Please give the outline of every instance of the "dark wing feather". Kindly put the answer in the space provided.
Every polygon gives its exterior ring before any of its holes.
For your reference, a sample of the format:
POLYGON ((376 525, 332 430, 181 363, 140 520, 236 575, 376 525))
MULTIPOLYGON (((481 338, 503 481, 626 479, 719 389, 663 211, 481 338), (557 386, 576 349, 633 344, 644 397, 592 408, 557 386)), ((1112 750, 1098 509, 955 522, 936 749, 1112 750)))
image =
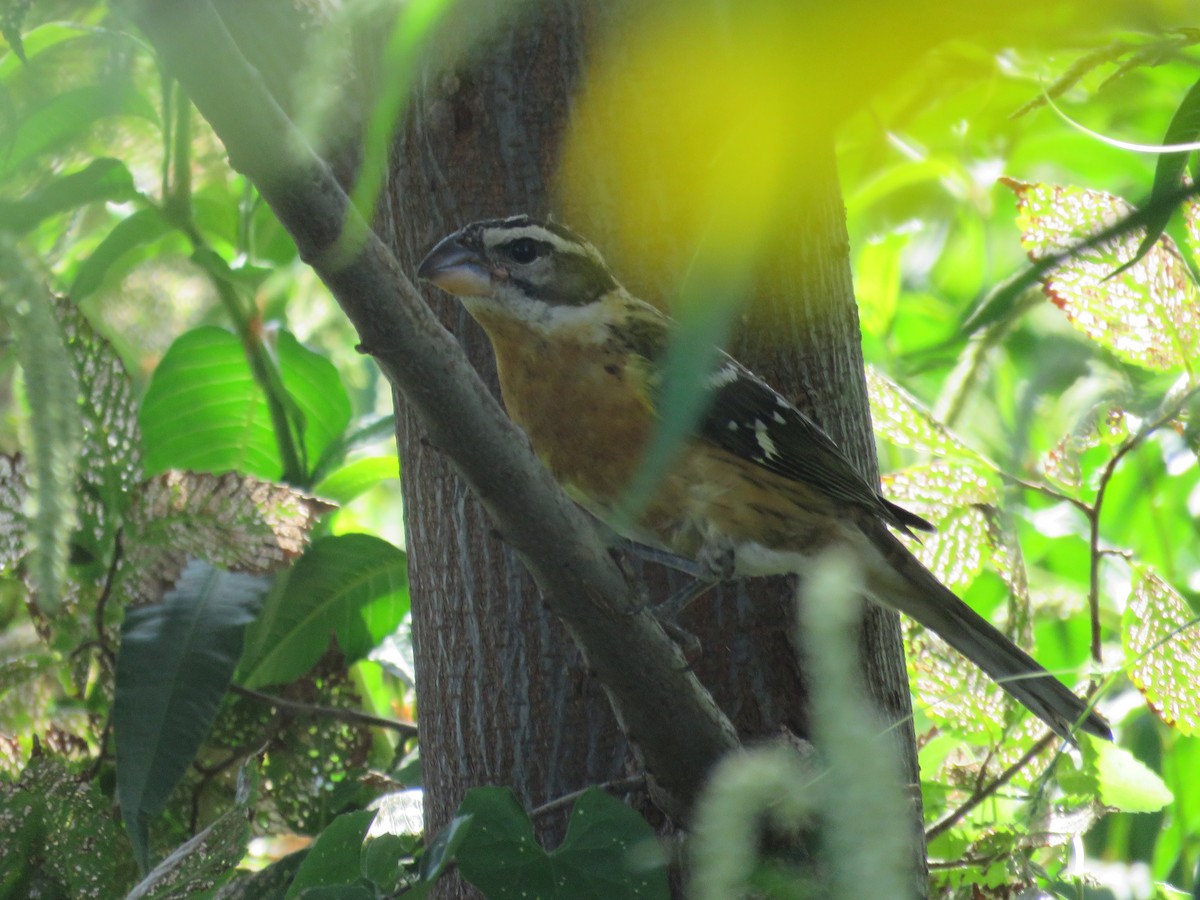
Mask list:
POLYGON ((704 439, 777 475, 815 487, 833 499, 867 508, 898 529, 911 534, 910 528, 931 532, 935 528, 924 519, 886 500, 862 476, 828 435, 811 419, 750 371, 729 357, 725 357, 724 364, 712 377, 713 397, 699 430, 704 439))
MULTIPOLYGON (((816 423, 748 369, 726 354, 721 355, 722 364, 709 380, 712 396, 698 429, 700 438, 783 477, 812 486, 834 499, 864 507, 903 532, 936 530, 930 522, 886 500, 867 482, 828 435, 816 423)), ((615 349, 644 358, 651 389, 661 387, 661 367, 670 338, 671 321, 655 309, 632 300, 626 318, 608 332, 615 349)))

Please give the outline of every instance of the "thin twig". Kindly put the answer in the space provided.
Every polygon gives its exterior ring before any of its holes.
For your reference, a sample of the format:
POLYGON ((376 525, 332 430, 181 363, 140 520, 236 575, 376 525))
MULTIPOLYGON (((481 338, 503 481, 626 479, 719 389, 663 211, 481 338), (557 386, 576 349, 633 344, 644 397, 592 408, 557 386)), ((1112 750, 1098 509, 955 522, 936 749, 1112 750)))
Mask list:
POLYGON ((241 696, 274 706, 280 710, 299 715, 327 718, 353 725, 385 728, 395 731, 407 738, 417 736, 417 728, 415 724, 378 716, 353 709, 312 704, 283 698, 234 684, 230 690, 241 696))
POLYGON ((1048 732, 1037 741, 1014 763, 1007 768, 989 784, 975 790, 964 803, 926 830, 926 842, 929 843, 959 822, 977 806, 1007 783, 1031 761, 1057 739, 1054 733, 1048 732))
POLYGON ((644 775, 636 775, 595 785, 563 795, 536 808, 530 812, 530 818, 534 820, 571 805, 590 789, 599 788, 614 794, 626 793, 640 789, 645 786, 646 780, 644 775))
POLYGON ((1087 511, 1090 529, 1089 540, 1089 590, 1088 599, 1091 622, 1091 656, 1096 665, 1102 663, 1100 636, 1099 601, 1099 565, 1101 556, 1099 527, 1102 510, 1108 487, 1120 462, 1151 435, 1177 417, 1187 403, 1200 393, 1200 384, 1183 393, 1179 399, 1152 421, 1145 423, 1136 433, 1121 444, 1107 463, 1100 477, 1095 499, 1087 511))

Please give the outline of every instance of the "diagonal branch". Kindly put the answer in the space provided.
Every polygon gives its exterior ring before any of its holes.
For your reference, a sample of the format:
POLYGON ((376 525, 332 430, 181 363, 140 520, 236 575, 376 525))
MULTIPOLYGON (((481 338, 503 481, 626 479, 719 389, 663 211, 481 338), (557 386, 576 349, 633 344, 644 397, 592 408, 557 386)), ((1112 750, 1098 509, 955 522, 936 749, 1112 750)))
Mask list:
POLYGON ((656 800, 673 818, 684 819, 711 765, 739 743, 734 729, 687 667, 677 647, 638 602, 586 516, 560 490, 530 450, 522 433, 508 420, 467 361, 453 337, 434 318, 390 251, 366 226, 325 163, 311 149, 242 55, 208 0, 131 0, 129 8, 170 72, 178 79, 227 148, 231 164, 257 187, 358 331, 362 344, 416 412, 432 443, 451 458, 534 576, 550 607, 563 621, 608 694, 619 721, 654 779, 656 800), (343 241, 343 232, 358 239, 343 241))

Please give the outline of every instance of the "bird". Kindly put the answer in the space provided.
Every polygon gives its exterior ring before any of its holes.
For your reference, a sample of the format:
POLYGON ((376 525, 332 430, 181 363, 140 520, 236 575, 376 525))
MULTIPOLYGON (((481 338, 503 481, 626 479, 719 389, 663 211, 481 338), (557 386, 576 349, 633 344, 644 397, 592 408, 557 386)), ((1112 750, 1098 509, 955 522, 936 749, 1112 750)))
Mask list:
POLYGON ((687 601, 713 584, 733 578, 805 573, 814 558, 832 546, 848 547, 863 572, 866 596, 936 632, 1061 737, 1076 744, 1076 729, 1111 741, 1106 720, 938 580, 896 536, 936 530, 930 522, 886 499, 856 468, 828 434, 804 412, 732 356, 721 352, 704 384, 705 411, 657 485, 642 498, 634 516, 625 515, 628 493, 658 426, 665 356, 676 324, 668 315, 624 289, 593 244, 555 220, 519 215, 473 222, 438 241, 418 266, 417 277, 458 298, 488 336, 493 347, 502 398, 510 418, 525 430, 536 453, 571 498, 626 539, 690 563, 699 575, 687 601))

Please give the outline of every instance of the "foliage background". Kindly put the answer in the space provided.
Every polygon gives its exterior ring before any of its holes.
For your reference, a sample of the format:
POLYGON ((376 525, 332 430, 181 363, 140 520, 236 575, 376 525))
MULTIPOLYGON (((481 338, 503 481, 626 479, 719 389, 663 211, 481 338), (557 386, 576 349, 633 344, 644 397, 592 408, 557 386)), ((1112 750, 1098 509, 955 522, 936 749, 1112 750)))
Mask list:
MULTIPOLYGON (((4 784, 0 834, 5 887, 104 897, 137 881, 135 855, 110 812, 115 792, 112 734, 123 676, 112 664, 125 605, 168 603, 121 572, 122 555, 141 548, 137 571, 157 570, 180 537, 129 503, 179 472, 220 473, 287 483, 341 504, 337 513, 312 511, 308 551, 248 602, 255 619, 231 647, 224 676, 242 689, 227 695, 219 673, 212 686, 214 730, 196 736, 197 759, 152 816, 143 852, 152 863, 200 830, 226 851, 206 872, 172 876, 219 881, 253 834, 250 859, 294 886, 358 882, 384 892, 435 874, 437 861, 420 870, 412 825, 399 812, 390 836, 343 873, 285 855, 311 837, 360 845, 372 819, 354 811, 381 794, 403 809, 401 787, 418 782, 403 721, 413 717, 404 630, 386 641, 408 608, 387 389, 285 234, 124 18, 105 3, 4 4, 6 54, 1 58, 0 271, 12 341, 0 361, 5 397, 0 447, 55 472, 53 448, 81 447, 77 475, 98 490, 67 502, 83 527, 72 543, 25 561, 12 537, 30 509, 19 493, 4 496, 7 579, 0 588, 4 784), (86 478, 92 462, 108 459, 69 415, 58 432, 38 438, 56 389, 34 361, 34 334, 62 331, 84 391, 90 383, 80 353, 103 361, 104 432, 129 451, 102 478, 86 478), (91 324, 34 317, 49 287, 70 297, 91 324), (66 863, 89 841, 121 849, 81 875, 66 863), (318 585, 314 600, 296 600, 297 585, 318 585), (26 611, 31 583, 44 615, 26 611), (13 819, 35 797, 41 814, 13 819), (76 829, 52 833, 70 813, 76 829)), ((1024 41, 1018 49, 962 40, 943 45, 868 101, 840 131, 840 160, 858 298, 889 494, 923 513, 937 512, 946 536, 925 548, 953 588, 1036 644, 1038 659, 1071 682, 1085 680, 1093 637, 1085 601, 1097 595, 1103 710, 1117 728, 1120 746, 1162 780, 1118 801, 1137 767, 1086 748, 1080 764, 1061 758, 1049 788, 1040 779, 1056 748, 1048 748, 960 820, 943 819, 1035 745, 1036 728, 1012 724, 1004 703, 921 634, 911 633, 914 679, 926 707, 917 722, 938 885, 1031 885, 1062 892, 1085 873, 1136 896, 1194 890, 1200 849, 1199 750, 1194 696, 1197 478, 1195 433, 1185 404, 1136 446, 1125 442, 1192 386, 1194 288, 1178 311, 1148 293, 1119 308, 1151 346, 1173 345, 1165 365, 1147 366, 1123 350, 1111 332, 1081 330, 1037 290, 997 291, 1028 268, 1015 193, 998 179, 1101 190, 1139 204, 1151 194, 1158 156, 1111 146, 1069 124, 1040 98, 1047 86, 1065 112, 1097 132, 1151 145, 1169 133, 1197 76, 1194 31, 1109 31, 1024 41), (1121 670, 1141 657, 1133 617, 1148 623, 1145 641, 1168 640, 1148 679, 1175 727, 1155 716, 1121 670), (1102 805, 1125 808, 1094 821, 1102 805)), ((1168 225, 1181 267, 1194 274, 1195 220, 1187 210, 1168 225)), ((235 538, 209 530, 182 549, 217 562, 235 538)), ((228 519, 233 503, 175 511, 183 520, 228 519)), ((1065 302, 1077 323, 1111 301, 1111 281, 1095 306, 1065 302)), ((1025 220, 1027 241, 1053 209, 1035 204, 1025 220)), ((512 815, 502 798, 483 798, 477 815, 512 815)), ((233 568, 280 571, 256 554, 233 568)), ((1104 201, 1089 197, 1074 211, 1099 214, 1104 201)), ((250 497, 253 483, 241 480, 229 497, 250 497)), ((48 493, 35 509, 53 514, 48 493)))

